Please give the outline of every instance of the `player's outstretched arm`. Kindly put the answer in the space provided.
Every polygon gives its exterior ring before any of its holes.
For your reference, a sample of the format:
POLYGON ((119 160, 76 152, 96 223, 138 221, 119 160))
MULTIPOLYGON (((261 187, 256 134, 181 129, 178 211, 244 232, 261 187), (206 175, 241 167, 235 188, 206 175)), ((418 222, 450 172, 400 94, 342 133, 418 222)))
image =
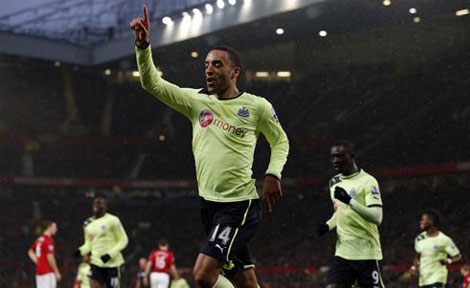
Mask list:
POLYGON ((150 44, 150 21, 147 8, 144 4, 143 9, 143 17, 136 17, 130 22, 130 26, 133 31, 135 43, 136 58, 140 76, 141 87, 153 96, 167 105, 189 118, 191 117, 192 97, 187 91, 161 78, 160 74, 153 62, 150 44))
POLYGON ((317 229, 317 235, 321 237, 322 236, 331 230, 333 230, 336 226, 336 211, 331 218, 325 223, 320 224, 317 229))
POLYGON ((27 253, 32 262, 35 264, 37 263, 37 259, 36 255, 32 249, 29 249, 27 253))

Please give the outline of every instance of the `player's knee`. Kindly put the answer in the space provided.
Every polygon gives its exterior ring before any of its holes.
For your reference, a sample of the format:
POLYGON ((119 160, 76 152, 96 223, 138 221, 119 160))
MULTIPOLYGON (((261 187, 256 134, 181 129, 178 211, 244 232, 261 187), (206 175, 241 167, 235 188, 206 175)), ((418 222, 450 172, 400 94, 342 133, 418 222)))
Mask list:
POLYGON ((330 284, 325 288, 343 288, 346 287, 342 284, 330 284))
POLYGON ((212 286, 216 283, 218 275, 205 270, 200 268, 201 267, 195 267, 193 271, 193 275, 194 279, 198 284, 200 287, 205 288, 212 288, 212 286))

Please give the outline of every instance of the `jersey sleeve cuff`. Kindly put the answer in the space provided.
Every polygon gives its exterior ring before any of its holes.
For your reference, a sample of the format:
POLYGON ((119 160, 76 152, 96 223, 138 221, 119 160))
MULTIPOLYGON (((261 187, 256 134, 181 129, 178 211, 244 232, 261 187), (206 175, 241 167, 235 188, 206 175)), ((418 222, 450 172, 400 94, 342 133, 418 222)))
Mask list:
POLYGON ((266 173, 264 176, 264 177, 269 176, 271 176, 275 178, 280 181, 281 181, 281 177, 272 173, 266 173))

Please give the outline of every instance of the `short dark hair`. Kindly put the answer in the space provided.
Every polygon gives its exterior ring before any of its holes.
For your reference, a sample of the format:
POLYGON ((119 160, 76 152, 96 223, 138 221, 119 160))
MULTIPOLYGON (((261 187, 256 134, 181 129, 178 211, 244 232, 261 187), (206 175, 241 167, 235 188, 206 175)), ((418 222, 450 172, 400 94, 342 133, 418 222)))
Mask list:
POLYGON ((158 241, 158 246, 168 246, 168 241, 165 239, 163 238, 158 241))
POLYGON ((331 146, 333 147, 337 146, 341 146, 345 148, 345 150, 347 150, 349 154, 354 155, 355 151, 355 146, 352 142, 345 140, 341 140, 336 142, 331 146))
POLYGON ((427 209, 423 211, 422 212, 420 215, 421 218, 423 215, 427 215, 429 217, 433 220, 434 226, 438 227, 440 224, 440 218, 441 220, 440 214, 437 210, 431 209, 427 209))
POLYGON ((228 46, 215 46, 210 49, 209 52, 214 50, 218 50, 227 52, 229 56, 229 58, 233 66, 238 67, 242 70, 243 70, 243 67, 240 54, 239 53, 239 52, 232 48, 228 46))
POLYGON ((55 223, 54 221, 46 220, 44 221, 43 222, 43 230, 47 230, 49 227, 55 223))

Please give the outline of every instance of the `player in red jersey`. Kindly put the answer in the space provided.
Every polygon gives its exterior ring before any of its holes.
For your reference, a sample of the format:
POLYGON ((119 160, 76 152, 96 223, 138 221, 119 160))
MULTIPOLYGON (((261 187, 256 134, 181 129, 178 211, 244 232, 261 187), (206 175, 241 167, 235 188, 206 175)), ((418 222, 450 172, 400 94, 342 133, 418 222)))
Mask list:
POLYGON ((151 288, 168 288, 170 283, 170 278, 168 272, 172 275, 173 279, 178 279, 179 276, 176 270, 174 256, 172 252, 168 250, 169 246, 167 240, 161 239, 158 243, 158 248, 150 253, 145 272, 144 285, 148 287, 148 280, 150 274, 150 284, 151 288))
POLYGON ((37 239, 28 251, 28 256, 36 265, 36 288, 56 288, 57 282, 61 280, 61 275, 57 266, 54 254, 55 250, 54 241, 52 237, 58 232, 57 223, 47 221, 45 224, 45 230, 41 236, 37 239))
POLYGON ((470 288, 470 265, 465 265, 461 267, 460 271, 463 277, 464 277, 463 281, 463 288, 470 288))

